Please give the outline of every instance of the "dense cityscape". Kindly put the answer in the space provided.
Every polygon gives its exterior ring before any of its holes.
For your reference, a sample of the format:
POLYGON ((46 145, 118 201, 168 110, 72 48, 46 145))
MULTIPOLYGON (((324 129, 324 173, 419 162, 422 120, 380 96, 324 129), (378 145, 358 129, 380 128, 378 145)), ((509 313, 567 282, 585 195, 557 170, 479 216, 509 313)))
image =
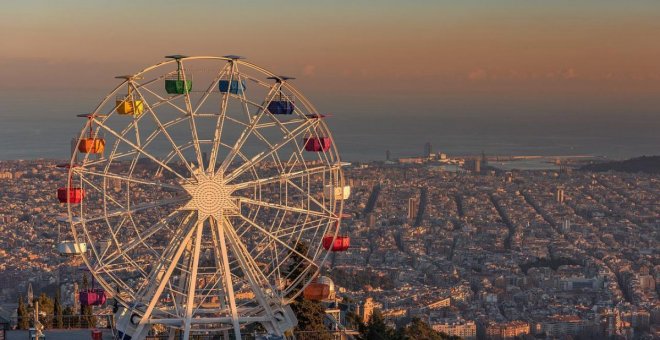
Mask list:
MULTIPOLYGON (((584 338, 617 337, 652 338, 660 336, 660 305, 656 283, 660 278, 657 241, 660 222, 660 178, 653 174, 613 172, 594 173, 567 166, 544 170, 504 171, 488 164, 490 159, 485 156, 452 159, 443 154, 433 154, 427 149, 428 156, 390 161, 351 164, 345 168, 353 196, 345 202, 342 230, 352 238, 349 251, 333 253, 324 274, 332 278, 334 300, 327 305, 327 313, 336 313, 342 329, 356 328, 346 316, 356 316, 363 322, 368 322, 374 310, 379 310, 386 321, 395 327, 418 317, 439 332, 467 339, 529 337, 563 338, 569 336, 584 338)), ((65 174, 53 160, 3 161, 0 165, 2 207, 0 213, 0 321, 15 327, 18 295, 60 292, 63 304, 76 311, 80 258, 58 256, 56 249, 60 228, 69 228, 57 221, 62 212, 52 193, 65 174)), ((97 308, 96 314, 110 314, 108 306, 97 308)))

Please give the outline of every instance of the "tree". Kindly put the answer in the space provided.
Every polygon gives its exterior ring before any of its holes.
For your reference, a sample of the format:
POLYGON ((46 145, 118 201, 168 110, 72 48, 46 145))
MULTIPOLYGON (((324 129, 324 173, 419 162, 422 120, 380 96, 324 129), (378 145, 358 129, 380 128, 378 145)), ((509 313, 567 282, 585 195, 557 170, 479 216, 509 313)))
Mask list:
POLYGON ((290 305, 293 311, 297 317, 298 323, 294 331, 298 338, 303 339, 332 339, 333 337, 329 333, 324 323, 325 311, 323 306, 319 302, 307 300, 299 296, 290 305))
MULTIPOLYGON (((82 305, 82 302, 81 304, 81 314, 83 318, 82 319, 86 322, 88 327, 95 327, 96 325, 96 318, 93 314, 93 307, 88 305, 82 305)), ((89 289, 89 282, 86 274, 83 274, 82 283, 82 289, 85 290, 89 289)))
POLYGON ((442 333, 436 331, 430 327, 431 326, 419 318, 416 317, 412 319, 411 323, 402 329, 403 337, 408 340, 432 340, 455 339, 460 339, 457 337, 450 337, 442 333))
POLYGON ((58 287, 55 297, 54 305, 55 323, 55 328, 63 328, 64 324, 63 319, 63 311, 61 303, 61 295, 60 290, 58 287))
POLYGON ((345 318, 346 320, 346 327, 350 329, 359 330, 357 331, 364 329, 366 326, 362 321, 359 315, 358 316, 355 312, 349 311, 348 311, 345 318))
POLYGON ((26 305, 24 301, 22 296, 19 296, 17 312, 18 322, 18 328, 24 330, 29 329, 30 322, 29 317, 29 313, 26 305))
POLYGON ((85 272, 83 275, 82 282, 82 286, 81 284, 83 290, 89 289, 89 281, 87 276, 85 272))
MULTIPOLYGON (((301 293, 290 305, 298 320, 298 324, 294 330, 299 339, 332 339, 324 323, 325 312, 324 308, 319 302, 306 300, 301 293)), ((295 252, 291 252, 291 261, 288 266, 287 271, 289 278, 294 279, 302 275, 305 268, 306 260, 298 254, 307 255, 309 251, 308 247, 305 243, 301 242, 295 245, 295 252)))
POLYGON ((71 326, 72 320, 72 316, 74 316, 74 310, 70 305, 69 307, 68 305, 64 308, 63 313, 66 317, 66 328, 70 328, 71 326))
POLYGON ((41 322, 46 329, 52 327, 52 320, 54 309, 54 300, 42 292, 38 298, 34 300, 39 302, 39 310, 40 314, 44 314, 39 316, 41 322))
POLYGON ((394 328, 386 324, 383 315, 379 309, 374 309, 373 313, 370 318, 370 319, 365 328, 361 330, 361 339, 366 340, 390 340, 401 339, 400 333, 399 335, 394 328))

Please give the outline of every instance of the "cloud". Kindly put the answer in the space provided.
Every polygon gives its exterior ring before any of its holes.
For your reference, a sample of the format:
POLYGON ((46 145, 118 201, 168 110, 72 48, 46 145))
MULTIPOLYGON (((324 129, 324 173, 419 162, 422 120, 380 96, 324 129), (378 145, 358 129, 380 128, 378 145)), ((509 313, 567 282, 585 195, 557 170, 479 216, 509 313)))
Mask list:
POLYGON ((316 66, 314 65, 305 65, 303 69, 303 74, 306 76, 312 76, 314 75, 316 70, 316 66))
POLYGON ((485 79, 488 77, 488 73, 483 69, 479 68, 471 71, 467 74, 467 78, 470 80, 480 80, 485 79))

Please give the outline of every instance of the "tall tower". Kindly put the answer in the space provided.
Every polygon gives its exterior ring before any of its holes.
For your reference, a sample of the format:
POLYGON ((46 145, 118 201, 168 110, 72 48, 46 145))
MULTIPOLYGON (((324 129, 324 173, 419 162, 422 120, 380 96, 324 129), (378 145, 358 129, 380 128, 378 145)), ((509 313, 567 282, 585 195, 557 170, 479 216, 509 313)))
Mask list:
POLYGON ((431 156, 432 151, 432 147, 430 142, 426 142, 424 146, 424 150, 423 157, 428 158, 431 156))
POLYGON ((558 203, 563 203, 564 201, 564 191, 563 187, 558 187, 557 190, 556 195, 556 199, 558 203))
POLYGON ((417 214, 418 204, 419 204, 417 198, 414 197, 410 197, 408 203, 408 219, 413 220, 416 218, 417 214))
POLYGON ((27 297, 28 301, 28 305, 31 306, 33 305, 34 296, 33 289, 30 281, 28 284, 27 297))
POLYGON ((370 319, 373 313, 374 307, 374 303, 372 298, 368 296, 362 304, 360 310, 360 316, 363 322, 365 323, 369 322, 370 319))
POLYGON ((390 161, 391 157, 390 150, 388 150, 390 149, 386 150, 386 160, 389 161, 390 161))

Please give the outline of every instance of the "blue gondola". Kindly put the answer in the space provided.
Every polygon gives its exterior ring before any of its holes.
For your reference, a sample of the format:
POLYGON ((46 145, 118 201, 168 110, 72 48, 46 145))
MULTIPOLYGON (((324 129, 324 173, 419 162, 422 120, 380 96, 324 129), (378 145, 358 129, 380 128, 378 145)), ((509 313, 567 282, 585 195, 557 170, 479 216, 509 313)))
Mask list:
POLYGON ((269 103, 268 107, 268 111, 272 114, 279 115, 288 115, 293 113, 294 109, 294 103, 288 100, 273 100, 269 103))
POLYGON ((242 95, 243 93, 246 89, 246 85, 245 81, 231 80, 231 87, 230 85, 230 81, 228 80, 220 80, 219 83, 219 89, 221 93, 225 93, 230 92, 231 94, 242 95))

